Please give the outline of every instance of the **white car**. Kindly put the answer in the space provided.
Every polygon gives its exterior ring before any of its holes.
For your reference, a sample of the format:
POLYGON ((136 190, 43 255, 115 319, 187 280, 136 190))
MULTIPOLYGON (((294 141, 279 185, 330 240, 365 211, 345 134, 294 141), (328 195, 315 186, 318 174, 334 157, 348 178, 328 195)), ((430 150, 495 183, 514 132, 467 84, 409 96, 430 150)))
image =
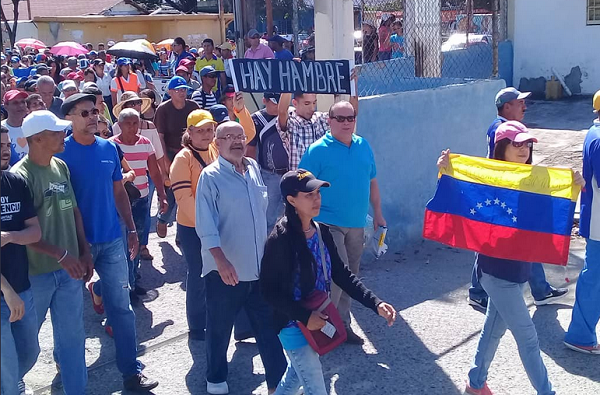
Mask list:
POLYGON ((442 51, 444 52, 461 49, 464 49, 469 46, 476 45, 492 45, 492 36, 487 34, 468 34, 468 45, 467 42, 466 33, 456 33, 451 35, 447 41, 442 44, 442 51))

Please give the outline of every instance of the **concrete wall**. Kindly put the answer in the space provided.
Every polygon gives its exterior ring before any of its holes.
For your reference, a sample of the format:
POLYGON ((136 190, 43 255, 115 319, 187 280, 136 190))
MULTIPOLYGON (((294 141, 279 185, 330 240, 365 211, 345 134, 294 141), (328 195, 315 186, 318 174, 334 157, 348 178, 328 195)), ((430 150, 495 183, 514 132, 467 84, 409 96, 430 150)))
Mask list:
POLYGON ((419 239, 422 233, 423 216, 426 203, 434 195, 437 179, 436 161, 442 149, 449 148, 454 152, 471 155, 484 156, 486 152, 485 132, 496 115, 494 99, 497 92, 505 86, 504 80, 485 80, 433 89, 396 93, 360 98, 357 132, 368 140, 375 154, 378 172, 378 180, 382 194, 383 211, 388 224, 388 239, 392 246, 400 246, 419 239))
MULTIPOLYGON (((522 78, 532 78, 543 77, 550 80, 552 67, 563 76, 569 75, 573 68, 579 67, 581 74, 580 92, 584 94, 594 94, 600 87, 600 53, 599 49, 600 35, 600 25, 586 25, 586 6, 587 0, 510 0, 509 15, 509 38, 514 42, 514 85, 518 87, 522 78)), ((579 72, 574 70, 575 81, 579 72)), ((578 81, 569 82, 578 86, 578 81)))

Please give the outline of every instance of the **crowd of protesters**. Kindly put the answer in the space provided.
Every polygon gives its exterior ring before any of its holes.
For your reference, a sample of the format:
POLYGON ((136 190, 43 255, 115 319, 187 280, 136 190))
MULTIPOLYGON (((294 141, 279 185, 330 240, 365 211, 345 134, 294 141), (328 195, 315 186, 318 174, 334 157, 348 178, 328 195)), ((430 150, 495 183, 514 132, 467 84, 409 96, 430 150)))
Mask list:
MULTIPOLYGON (((187 262, 185 302, 190 341, 206 341, 206 385, 208 394, 229 394, 227 352, 232 331, 236 339, 255 337, 270 394, 296 394, 301 386, 306 395, 328 394, 318 352, 307 333, 322 332, 335 339, 337 333, 347 344, 362 344, 364 340, 351 329, 351 298, 356 300, 393 325, 397 315, 393 306, 380 299, 358 279, 367 214, 372 208, 374 228, 385 226, 374 154, 367 140, 355 134, 359 98, 337 102, 326 112, 316 112, 317 96, 310 93, 263 93, 263 108, 250 114, 241 93, 234 91, 225 61, 233 56, 232 42, 216 45, 207 37, 200 50, 188 47, 180 36, 174 40, 170 52, 159 50, 156 63, 110 57, 102 44, 77 58, 57 58, 46 52, 2 55, 2 394, 30 393, 22 378, 35 364, 39 353, 38 332, 49 310, 53 325, 54 355, 64 394, 84 394, 87 383, 83 290, 89 291, 94 312, 106 315, 105 332, 114 339, 117 365, 126 390, 141 392, 154 389, 159 383, 145 376, 138 360, 134 304, 143 303, 150 290, 143 288, 143 261, 154 259, 147 247, 153 201, 159 205, 155 234, 165 239, 175 210, 176 240, 187 262), (307 303, 321 294, 331 303, 339 321, 321 309, 307 303), (153 77, 170 77, 163 98, 154 88, 153 77), (18 68, 31 68, 29 75, 16 78, 18 68)), ((474 265, 469 303, 488 312, 465 392, 474 395, 492 394, 486 383, 487 371, 502 335, 509 328, 515 337, 527 373, 538 394, 554 394, 541 357, 536 333, 520 291, 528 280, 537 306, 563 299, 568 290, 548 285, 541 263, 505 262, 479 254, 474 265)), ((570 349, 591 354, 600 353, 595 331, 600 316, 599 283, 600 232, 596 201, 600 195, 600 116, 585 139, 583 177, 576 174, 575 182, 587 186, 582 195, 581 234, 588 239, 585 266, 578 283, 572 321, 565 342, 570 349)), ((498 117, 488 131, 489 158, 529 164, 535 140, 522 124, 526 95, 511 87, 497 94, 498 117)), ((369 60, 402 56, 401 24, 388 17, 377 32, 367 26, 363 40, 383 40, 369 60)), ((249 59, 294 59, 281 35, 264 39, 254 28, 247 33, 249 59)), ((443 151, 437 166, 449 167, 449 151, 443 151)), ((600 91, 594 98, 593 108, 600 112, 600 91)), ((302 59, 315 59, 309 48, 302 59)))

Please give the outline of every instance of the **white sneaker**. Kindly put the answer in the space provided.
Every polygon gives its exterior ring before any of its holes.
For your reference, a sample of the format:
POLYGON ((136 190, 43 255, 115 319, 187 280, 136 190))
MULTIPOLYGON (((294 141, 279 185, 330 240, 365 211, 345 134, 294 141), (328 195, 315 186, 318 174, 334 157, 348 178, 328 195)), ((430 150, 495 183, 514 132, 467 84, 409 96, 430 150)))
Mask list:
POLYGON ((19 394, 22 395, 32 395, 35 393, 28 387, 27 387, 23 380, 21 380, 18 382, 18 386, 19 394))
POLYGON ((216 383, 212 383, 207 381, 207 390, 208 394, 215 395, 224 395, 229 394, 229 391, 227 382, 216 383))

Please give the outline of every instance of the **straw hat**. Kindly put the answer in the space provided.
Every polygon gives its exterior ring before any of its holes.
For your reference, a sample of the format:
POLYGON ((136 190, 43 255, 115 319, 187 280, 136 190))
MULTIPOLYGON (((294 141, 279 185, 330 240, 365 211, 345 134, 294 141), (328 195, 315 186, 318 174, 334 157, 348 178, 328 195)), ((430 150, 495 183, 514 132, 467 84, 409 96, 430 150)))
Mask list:
POLYGON ((127 91, 122 94, 121 99, 113 108, 113 112, 114 116, 118 118, 119 115, 122 110, 125 103, 128 102, 140 100, 142 101, 141 114, 149 110, 153 101, 149 98, 140 98, 137 93, 131 91, 127 91))

